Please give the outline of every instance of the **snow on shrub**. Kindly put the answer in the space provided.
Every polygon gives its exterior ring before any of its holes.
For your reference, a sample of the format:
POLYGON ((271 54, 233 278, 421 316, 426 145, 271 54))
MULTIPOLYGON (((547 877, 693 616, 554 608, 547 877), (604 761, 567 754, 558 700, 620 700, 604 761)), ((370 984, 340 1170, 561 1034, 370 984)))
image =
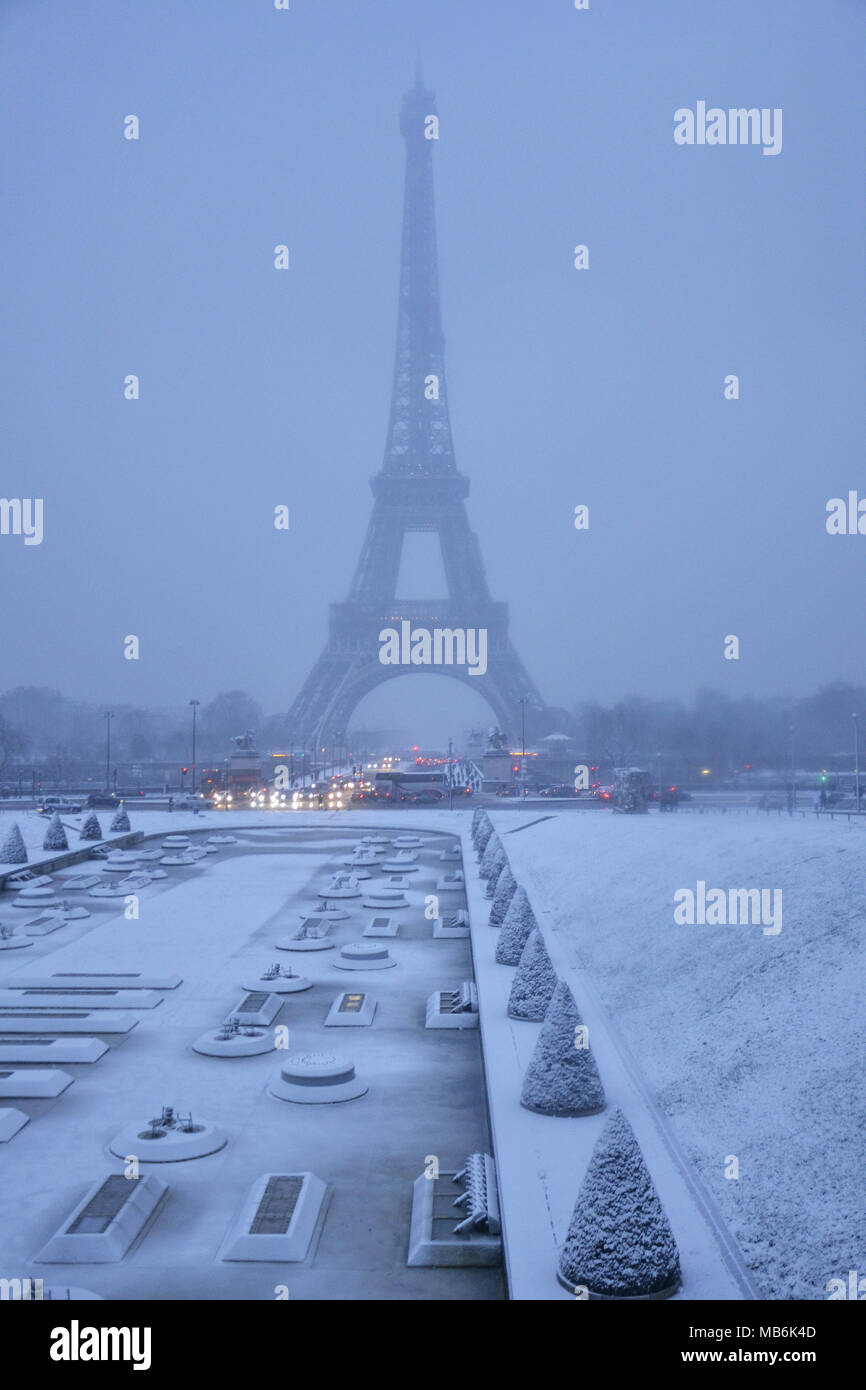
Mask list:
POLYGON ((486 811, 482 808, 478 808, 474 814, 471 832, 473 843, 477 845, 478 840, 484 830, 489 828, 492 832, 492 824, 486 811))
POLYGON ((80 840, 90 841, 103 839, 99 821, 95 813, 91 813, 84 822, 80 832, 80 840))
POLYGON ((506 911, 516 890, 517 885, 510 867, 506 863, 497 879, 489 919, 489 925, 495 927, 500 926, 504 919, 506 911))
POLYGON ((502 862, 497 864, 492 872, 488 877, 486 881, 484 896, 488 899, 493 899, 495 895, 500 879, 508 869, 507 861, 503 855, 502 862))
POLYGON ((0 863, 16 864, 27 863, 28 859, 27 851, 18 824, 14 823, 11 827, 0 849, 0 863))
POLYGON ((525 890, 517 887, 506 912, 498 940, 495 958, 498 963, 506 965, 518 965, 530 933, 538 926, 525 890))
POLYGON ((479 860, 482 860, 485 852, 490 840, 494 833, 492 824, 489 820, 485 823, 482 823, 476 836, 474 841, 479 860))
POLYGON ((568 1286, 585 1286, 589 1292, 613 1298, 645 1297, 675 1291, 682 1279, 676 1242, 632 1129, 622 1112, 617 1108, 611 1115, 593 1151, 560 1256, 559 1276, 568 1286))
POLYGON ((125 809, 122 805, 115 814, 110 824, 110 833, 116 833, 127 832, 131 829, 129 818, 125 809))
POLYGON ((43 850, 67 851, 69 847, 65 829, 60 819, 59 813, 55 813, 48 826, 43 842, 43 850))
POLYGON ((507 1011, 510 1017, 532 1021, 543 1021, 557 983, 557 977, 540 931, 536 928, 531 933, 521 956, 512 984, 507 1011))
POLYGON ((479 871, 481 877, 485 880, 489 879, 494 873, 498 874, 500 868, 505 861, 505 853, 497 833, 493 830, 481 859, 479 871))
POLYGON ((525 1108, 544 1114, 560 1116, 576 1116, 594 1113, 604 1108, 605 1095, 594 1057, 589 1047, 576 1004, 567 983, 560 981, 554 991, 544 1019, 543 1025, 525 1075, 520 1102, 525 1108))

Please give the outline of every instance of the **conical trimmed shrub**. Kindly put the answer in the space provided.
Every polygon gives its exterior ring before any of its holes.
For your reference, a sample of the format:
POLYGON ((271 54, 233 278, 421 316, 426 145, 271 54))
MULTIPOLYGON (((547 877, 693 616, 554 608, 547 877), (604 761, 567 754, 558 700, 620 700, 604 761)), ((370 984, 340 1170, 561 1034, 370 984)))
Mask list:
POLYGON ((479 873, 482 879, 488 880, 494 873, 498 873, 501 866, 505 861, 505 853, 498 835, 494 830, 488 841, 480 862, 479 873))
POLYGON ((492 824, 489 820, 485 823, 482 823, 475 838, 475 846, 479 859, 482 859, 491 838, 494 833, 492 824))
POLYGON ((100 823, 95 813, 91 813, 84 822, 80 832, 80 840, 89 841, 98 841, 103 839, 100 823))
POLYGON ((525 890, 519 886, 512 897, 504 918, 497 945, 495 958, 498 963, 505 965, 518 965, 525 946, 532 931, 536 929, 537 923, 525 890))
POLYGON ((604 1107, 605 1095, 594 1057, 589 1047, 582 1044, 585 1037, 576 1003, 566 983, 560 980, 554 991, 534 1050, 525 1074, 520 1103, 527 1109, 554 1116, 577 1116, 595 1113, 604 1107))
POLYGON ((488 877, 485 885, 484 896, 491 901, 494 898, 500 878, 508 867, 507 861, 503 855, 502 861, 495 866, 493 871, 488 877))
POLYGON ((506 863, 497 879, 489 919, 489 926, 497 927, 502 924, 509 905, 516 890, 517 885, 510 867, 506 863))
POLYGON ((26 847, 18 825, 14 823, 10 828, 5 840, 0 848, 0 863, 15 864, 21 864, 29 862, 26 847))
POLYGON ((65 829, 60 819, 59 813, 55 813, 48 826, 43 842, 43 850, 67 851, 69 847, 65 829))
POLYGON ((531 932, 521 956, 512 984, 507 1011, 510 1017, 531 1021, 543 1020, 557 984, 557 976, 549 957, 541 932, 537 928, 531 932))
POLYGON ((595 1294, 610 1298, 635 1298, 674 1292, 682 1280, 676 1242, 631 1127, 619 1109, 613 1111, 594 1149, 560 1256, 559 1273, 563 1282, 572 1287, 582 1285, 595 1294))
POLYGON ((131 828, 129 818, 125 809, 122 805, 115 814, 110 824, 110 833, 117 833, 128 832, 131 828))

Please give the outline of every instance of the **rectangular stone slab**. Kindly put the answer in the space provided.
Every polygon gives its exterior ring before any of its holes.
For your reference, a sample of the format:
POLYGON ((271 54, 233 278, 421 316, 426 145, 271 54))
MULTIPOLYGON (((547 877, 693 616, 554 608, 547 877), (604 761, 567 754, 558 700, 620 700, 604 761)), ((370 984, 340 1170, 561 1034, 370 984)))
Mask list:
POLYGON ((360 991, 346 991, 337 995, 332 1004, 325 1020, 324 1026, 368 1026, 372 1024, 376 1009, 376 1002, 368 993, 360 991))
POLYGON ((29 1116, 14 1108, 0 1108, 0 1142, 9 1142, 29 1120, 29 1116))
POLYGON ((130 1179, 118 1173, 98 1181, 91 1187, 35 1258, 39 1263, 103 1263, 120 1261, 152 1217, 168 1190, 167 1184, 151 1174, 130 1179))
POLYGON ((73 1078, 63 1071, 56 1068, 34 1067, 8 1070, 0 1067, 0 1099, 31 1098, 55 1098, 73 1084, 73 1078))
POLYGON ((283 997, 263 991, 245 993, 226 1017, 236 1017, 243 1023, 252 1023, 266 1025, 270 1024, 278 1014, 284 1002, 283 997))
POLYGON ((364 937, 397 937, 399 929, 399 924, 396 919, 383 914, 376 914, 370 921, 363 931, 364 937))
POLYGON ((254 1183, 238 1220, 227 1236, 220 1251, 220 1259, 226 1261, 251 1261, 300 1262, 306 1258, 326 1192, 326 1185, 311 1172, 289 1174, 265 1174, 254 1183))
POLYGON ((162 1003, 162 996, 154 991, 136 990, 102 989, 93 986, 87 989, 83 987, 75 988, 74 992, 35 990, 0 989, 0 1009, 19 1008, 29 1009, 42 1008, 64 1009, 68 1008, 109 1009, 151 1009, 162 1003))
POLYGON ((0 990, 0 1009, 102 1009, 151 1009, 162 1003, 162 994, 152 990, 130 990, 94 985, 59 985, 50 987, 22 988, 12 987, 0 990))
POLYGON ((173 990, 183 982, 179 975, 147 975, 135 973, 108 972, 102 973, 73 972, 56 972, 46 976, 17 975, 4 983, 7 989, 53 989, 102 988, 132 990, 173 990))
POLYGON ((70 1010, 54 1013, 46 1010, 29 1013, 22 1010, 0 1009, 0 1034, 86 1034, 127 1033, 137 1025, 138 1019, 129 1012, 117 1013, 107 1011, 70 1010))
POLYGON ((31 1038, 9 1039, 0 1037, 0 1063, 20 1062, 41 1063, 94 1063, 110 1049, 106 1043, 97 1038, 31 1038))

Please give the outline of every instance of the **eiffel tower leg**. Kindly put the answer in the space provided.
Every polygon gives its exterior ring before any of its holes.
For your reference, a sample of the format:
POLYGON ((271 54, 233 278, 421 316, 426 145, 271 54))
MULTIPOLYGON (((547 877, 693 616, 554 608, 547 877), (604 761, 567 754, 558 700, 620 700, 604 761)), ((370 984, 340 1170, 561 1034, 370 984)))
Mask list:
POLYGON ((382 666, 377 647, 347 654, 325 648, 288 715, 293 736, 301 742, 330 745, 348 742, 347 731, 352 714, 366 695, 386 681, 410 674, 432 674, 456 680, 487 701, 497 723, 514 738, 520 725, 520 699, 527 698, 529 711, 544 709, 544 704, 514 651, 493 659, 484 675, 473 677, 466 672, 445 667, 424 668, 382 666))

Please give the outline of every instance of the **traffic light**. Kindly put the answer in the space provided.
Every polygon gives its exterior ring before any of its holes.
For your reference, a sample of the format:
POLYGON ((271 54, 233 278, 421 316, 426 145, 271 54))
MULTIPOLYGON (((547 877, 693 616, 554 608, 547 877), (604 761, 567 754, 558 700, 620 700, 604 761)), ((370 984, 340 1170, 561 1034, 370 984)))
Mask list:
POLYGON ((188 770, 188 767, 184 766, 182 769, 183 774, 187 774, 188 770))

